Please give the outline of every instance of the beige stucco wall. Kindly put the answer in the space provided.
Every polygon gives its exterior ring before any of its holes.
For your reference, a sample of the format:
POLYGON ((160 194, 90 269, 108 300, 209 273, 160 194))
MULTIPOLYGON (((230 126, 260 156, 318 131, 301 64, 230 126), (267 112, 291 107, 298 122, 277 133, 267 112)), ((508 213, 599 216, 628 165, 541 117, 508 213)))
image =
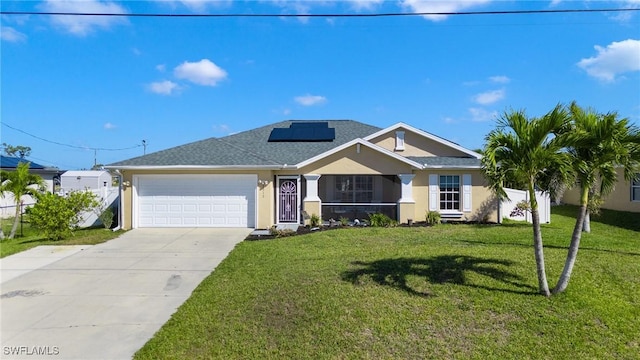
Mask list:
POLYGON ((412 173, 412 167, 406 163, 388 156, 384 155, 377 151, 363 145, 360 146, 360 151, 358 154, 357 145, 354 145, 336 153, 319 160, 298 170, 293 170, 279 171, 275 174, 282 175, 307 174, 336 175, 343 174, 360 174, 365 175, 370 174, 374 175, 379 174, 395 174, 412 173))
MULTIPOLYGON (((414 174, 412 194, 415 204, 402 204, 399 209, 399 220, 404 223, 410 218, 416 221, 423 221, 428 208, 429 186, 429 174, 448 175, 459 175, 472 174, 472 211, 465 214, 465 220, 482 220, 497 221, 496 203, 486 185, 484 178, 479 170, 415 170, 410 165, 395 158, 384 155, 361 144, 359 153, 356 144, 343 150, 297 170, 261 171, 252 170, 218 171, 209 170, 205 171, 191 170, 136 170, 134 175, 156 174, 256 174, 259 180, 267 180, 267 185, 257 185, 257 228, 268 228, 274 224, 276 218, 275 209, 275 181, 278 175, 300 175, 309 174, 332 175, 350 174, 355 175, 385 175, 414 174)), ((125 215, 123 227, 130 230, 132 223, 132 186, 125 186, 123 196, 125 215)), ((307 194, 301 193, 301 207, 309 214, 321 214, 320 202, 311 201, 303 202, 307 194)), ((121 171, 124 181, 133 184, 134 171, 130 170, 121 171)))
POLYGON ((379 136, 370 140, 373 143, 386 149, 397 153, 403 156, 467 156, 469 155, 458 150, 454 149, 439 142, 426 138, 404 128, 399 128, 388 133, 379 136), (396 137, 396 131, 405 131, 405 143, 404 150, 395 151, 396 137))
MULTIPOLYGON (((424 221, 429 207, 429 174, 446 175, 459 175, 461 182, 463 174, 470 174, 472 179, 471 208, 471 212, 464 212, 463 220, 474 221, 480 221, 485 220, 493 222, 497 222, 497 202, 491 191, 487 188, 485 179, 480 170, 457 170, 431 169, 418 172, 413 180, 413 197, 416 203, 415 208, 414 221, 424 221)), ((439 194, 437 201, 439 204, 439 194)))
MULTIPOLYGON (((623 169, 618 169, 618 179, 613 192, 606 197, 602 207, 608 209, 621 211, 636 212, 640 213, 640 201, 631 201, 631 183, 625 180, 623 174, 623 169)), ((578 205, 580 197, 578 185, 573 187, 565 192, 562 198, 562 202, 567 204, 578 205)))

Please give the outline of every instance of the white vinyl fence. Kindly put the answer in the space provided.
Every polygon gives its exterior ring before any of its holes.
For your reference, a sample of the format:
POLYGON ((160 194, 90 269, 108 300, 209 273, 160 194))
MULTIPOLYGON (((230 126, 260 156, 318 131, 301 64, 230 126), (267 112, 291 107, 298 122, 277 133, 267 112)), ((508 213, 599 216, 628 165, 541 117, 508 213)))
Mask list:
MULTIPOLYGON (((500 204, 500 213, 502 218, 506 218, 523 221, 532 222, 530 211, 525 211, 523 216, 510 216, 511 213, 520 201, 530 201, 528 191, 505 188, 508 198, 508 200, 503 200, 500 204)), ((550 197, 548 193, 539 191, 536 191, 536 197, 538 204, 540 219, 540 223, 550 223, 551 219, 550 208, 551 208, 550 201, 550 197)))
MULTIPOLYGON (((97 195, 98 199, 102 204, 104 208, 118 208, 119 188, 115 187, 109 187, 111 188, 91 189, 87 189, 97 195)), ((4 219, 12 217, 15 215, 16 207, 13 196, 9 193, 5 193, 0 202, 0 217, 4 219)), ((82 228, 101 225, 101 223, 96 213, 92 211, 89 211, 82 214, 83 222, 78 226, 82 228)), ((23 213, 28 207, 32 206, 36 203, 35 199, 28 195, 22 197, 23 203, 21 211, 23 213)), ((74 189, 69 190, 61 189, 57 194, 61 196, 66 196, 74 189)))

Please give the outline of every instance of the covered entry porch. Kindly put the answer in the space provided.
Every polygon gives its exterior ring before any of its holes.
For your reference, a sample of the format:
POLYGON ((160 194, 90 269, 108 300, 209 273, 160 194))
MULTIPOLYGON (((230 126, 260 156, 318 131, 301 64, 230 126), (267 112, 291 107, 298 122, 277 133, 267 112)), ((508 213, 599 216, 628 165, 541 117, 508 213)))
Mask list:
POLYGON ((303 214, 310 216, 314 214, 320 216, 323 221, 346 219, 350 222, 356 220, 367 220, 371 214, 382 213, 393 219, 404 222, 409 218, 413 218, 414 208, 414 201, 412 197, 412 182, 414 174, 379 175, 357 174, 343 174, 331 175, 305 174, 298 177, 290 176, 278 178, 277 203, 277 220, 279 224, 286 223, 300 223, 304 221, 303 214), (298 203, 300 211, 298 217, 292 216, 291 208, 296 208, 298 203), (291 185, 296 185, 295 190, 291 185))

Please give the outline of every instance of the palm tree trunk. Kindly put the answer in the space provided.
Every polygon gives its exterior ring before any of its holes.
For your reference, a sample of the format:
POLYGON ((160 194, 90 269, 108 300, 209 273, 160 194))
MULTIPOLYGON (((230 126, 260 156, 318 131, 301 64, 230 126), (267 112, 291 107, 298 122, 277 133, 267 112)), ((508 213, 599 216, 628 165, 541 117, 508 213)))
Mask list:
POLYGON ((586 233, 590 233, 590 213, 587 209, 583 223, 582 227, 582 231, 586 233))
POLYGON ((14 222, 9 236, 9 240, 14 238, 17 231, 20 220, 20 215, 22 206, 22 202, 23 201, 19 200, 16 203, 16 209, 15 213, 14 222))
POLYGON ((584 224, 585 218, 588 212, 587 208, 588 198, 588 189, 583 189, 581 196, 581 204, 574 228, 570 245, 564 267, 557 284, 553 290, 553 294, 561 293, 567 288, 577 256, 582 233, 582 228, 584 224))
POLYGON ((547 297, 551 294, 549 290, 545 267, 543 244, 541 231, 539 214, 537 201, 535 197, 535 191, 532 183, 529 187, 530 200, 533 226, 534 248, 534 252, 536 263, 539 287, 539 292, 547 297))

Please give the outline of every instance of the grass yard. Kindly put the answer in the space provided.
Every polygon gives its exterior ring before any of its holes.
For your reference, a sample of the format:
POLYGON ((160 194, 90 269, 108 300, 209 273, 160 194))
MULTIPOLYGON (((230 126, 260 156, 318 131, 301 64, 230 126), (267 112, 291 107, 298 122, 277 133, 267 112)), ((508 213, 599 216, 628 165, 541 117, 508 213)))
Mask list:
MULTIPOLYGON (((0 240, 0 258, 20 252, 42 245, 92 245, 101 243, 117 237, 123 233, 123 231, 110 231, 103 228, 80 229, 76 231, 70 238, 56 241, 44 239, 37 229, 31 227, 27 221, 22 224, 22 236, 20 236, 21 232, 19 227, 15 238, 0 240)), ((2 219, 1 225, 6 237, 9 235, 13 224, 13 219, 2 219)))
MULTIPOLYGON (((639 214, 606 212, 600 221, 594 216, 591 234, 584 234, 572 280, 566 293, 550 298, 537 295, 531 228, 528 224, 484 225, 442 225, 430 228, 351 228, 273 240, 242 242, 200 286, 172 318, 136 355, 136 359, 180 359, 203 358, 236 359, 271 358, 314 359, 392 358, 477 359, 636 359, 640 357, 640 220, 639 214)), ((574 221, 575 207, 564 206, 553 208, 552 223, 543 227, 548 276, 552 287, 562 268, 574 221)))

